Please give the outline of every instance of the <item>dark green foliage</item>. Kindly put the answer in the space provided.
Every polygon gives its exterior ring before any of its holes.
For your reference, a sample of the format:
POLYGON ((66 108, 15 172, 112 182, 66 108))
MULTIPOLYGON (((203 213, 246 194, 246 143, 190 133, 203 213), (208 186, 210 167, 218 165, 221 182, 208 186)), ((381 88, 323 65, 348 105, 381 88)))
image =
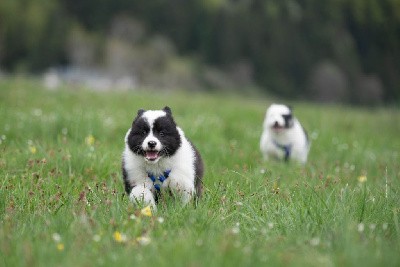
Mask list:
POLYGON ((78 24, 85 30, 107 38, 112 20, 117 16, 122 14, 134 17, 142 22, 151 34, 162 34, 171 39, 181 54, 193 56, 204 63, 224 68, 246 59, 254 70, 254 78, 259 85, 269 91, 285 97, 313 97, 313 92, 309 91, 313 70, 324 62, 332 62, 343 74, 348 84, 343 90, 349 90, 343 101, 368 102, 359 95, 369 94, 362 81, 363 77, 377 77, 378 83, 372 88, 374 101, 398 102, 400 97, 399 87, 400 81, 400 6, 398 1, 382 0, 365 1, 361 0, 328 1, 310 0, 254 0, 250 1, 204 0, 156 0, 152 1, 142 0, 129 1, 123 0, 62 0, 54 1, 32 0, 3 0, 0 4, 0 67, 6 70, 40 71, 50 66, 68 63, 66 52, 66 38, 74 24, 78 24))

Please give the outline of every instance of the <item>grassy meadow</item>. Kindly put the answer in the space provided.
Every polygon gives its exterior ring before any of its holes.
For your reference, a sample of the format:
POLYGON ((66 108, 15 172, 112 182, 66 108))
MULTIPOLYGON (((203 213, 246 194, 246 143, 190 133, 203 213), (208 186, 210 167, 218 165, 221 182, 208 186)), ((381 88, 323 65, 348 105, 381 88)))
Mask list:
POLYGON ((277 162, 263 162, 258 148, 262 122, 266 108, 274 100, 267 97, 248 97, 175 92, 154 93, 149 91, 115 92, 93 92, 72 87, 49 92, 37 81, 16 78, 0 80, 0 266, 400 266, 400 110, 395 108, 378 108, 372 109, 333 105, 326 106, 306 103, 292 103, 295 113, 309 133, 313 141, 307 166, 277 162), (204 180, 205 194, 198 203, 184 207, 173 201, 161 202, 157 212, 149 214, 132 205, 124 193, 120 167, 124 136, 139 108, 157 109, 170 106, 177 122, 201 152, 206 168, 204 180))

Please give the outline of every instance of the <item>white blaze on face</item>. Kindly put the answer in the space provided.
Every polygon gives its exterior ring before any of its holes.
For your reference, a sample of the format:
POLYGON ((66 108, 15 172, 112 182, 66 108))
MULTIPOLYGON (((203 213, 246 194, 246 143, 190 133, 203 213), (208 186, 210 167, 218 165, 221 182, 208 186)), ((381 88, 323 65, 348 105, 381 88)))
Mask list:
POLYGON ((161 110, 150 110, 145 112, 144 112, 142 116, 146 120, 150 127, 150 131, 147 136, 144 140, 142 144, 142 149, 146 152, 145 157, 147 160, 152 161, 157 161, 159 158, 159 153, 162 149, 163 148, 162 144, 158 138, 154 136, 153 132, 153 128, 155 120, 163 116, 167 116, 165 112, 161 110))
POLYGON ((143 150, 155 150, 159 151, 162 149, 162 145, 158 138, 157 138, 153 135, 153 131, 151 129, 150 132, 144 140, 142 144, 142 145, 143 150))
POLYGON ((142 117, 146 119, 146 120, 149 124, 152 129, 155 120, 163 116, 166 116, 166 112, 162 110, 148 110, 143 113, 142 117))

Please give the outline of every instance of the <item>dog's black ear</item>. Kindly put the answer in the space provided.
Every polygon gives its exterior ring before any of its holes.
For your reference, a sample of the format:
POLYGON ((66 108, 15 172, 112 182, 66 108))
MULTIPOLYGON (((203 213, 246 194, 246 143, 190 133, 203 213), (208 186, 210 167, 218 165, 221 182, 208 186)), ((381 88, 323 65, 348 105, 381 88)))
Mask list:
POLYGON ((139 109, 137 112, 137 116, 133 119, 132 126, 133 128, 133 126, 136 122, 142 115, 145 111, 144 109, 139 109))
POLYGON ((171 111, 170 107, 166 106, 163 108, 163 112, 164 110, 167 114, 168 115, 172 115, 172 111, 171 111))

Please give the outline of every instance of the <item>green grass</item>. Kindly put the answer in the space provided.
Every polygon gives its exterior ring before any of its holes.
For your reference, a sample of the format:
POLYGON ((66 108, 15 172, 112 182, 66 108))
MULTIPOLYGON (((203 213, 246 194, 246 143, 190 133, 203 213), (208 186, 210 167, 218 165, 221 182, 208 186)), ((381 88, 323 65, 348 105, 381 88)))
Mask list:
POLYGON ((0 81, 0 266, 399 266, 400 262, 400 110, 392 108, 361 109, 344 106, 326 106, 304 103, 292 103, 296 113, 313 139, 308 164, 304 167, 276 162, 262 162, 258 146, 264 112, 273 99, 266 98, 255 99, 231 96, 163 92, 98 93, 72 88, 56 91, 45 91, 38 82, 15 78, 0 81), (120 162, 124 136, 138 108, 157 109, 170 105, 178 123, 202 153, 206 167, 204 196, 198 204, 185 207, 172 201, 161 203, 157 212, 151 217, 144 216, 130 203, 124 193, 120 169, 120 162), (123 233, 125 242, 117 242, 113 236, 115 232, 123 233), (87 145, 84 139, 91 135, 96 139, 93 145, 87 145), (149 241, 147 245, 137 240, 144 235, 149 241), (367 177, 366 183, 360 183, 357 178, 363 175, 367 177))

